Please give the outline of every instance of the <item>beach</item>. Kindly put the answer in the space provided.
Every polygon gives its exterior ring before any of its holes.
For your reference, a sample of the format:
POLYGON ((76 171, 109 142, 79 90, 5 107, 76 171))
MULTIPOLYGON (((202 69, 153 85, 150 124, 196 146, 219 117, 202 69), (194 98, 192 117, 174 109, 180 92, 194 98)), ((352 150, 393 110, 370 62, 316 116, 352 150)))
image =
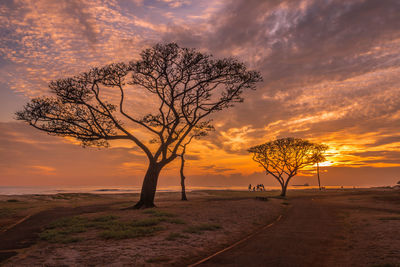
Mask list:
POLYGON ((49 266, 70 265, 99 265, 120 266, 124 265, 147 266, 186 266, 200 261, 239 242, 241 255, 232 248, 200 264, 212 266, 218 256, 224 265, 232 264, 232 260, 246 259, 252 267, 260 263, 250 254, 254 252, 251 245, 261 249, 259 260, 270 261, 280 259, 281 263, 297 261, 299 267, 311 260, 318 266, 366 266, 380 264, 399 264, 400 232, 400 191, 388 188, 371 189, 289 190, 287 198, 279 198, 279 191, 254 192, 223 190, 205 190, 188 192, 189 201, 181 201, 179 192, 157 192, 155 209, 136 210, 126 209, 138 200, 138 193, 112 194, 64 193, 48 195, 0 195, 0 240, 0 258, 4 266, 21 266, 44 265, 49 266), (302 250, 307 249, 308 240, 312 245, 321 244, 312 251, 300 254, 288 254, 288 250, 295 242, 302 250), (262 240, 279 240, 271 244, 262 240), (283 251, 291 257, 283 255, 283 251))

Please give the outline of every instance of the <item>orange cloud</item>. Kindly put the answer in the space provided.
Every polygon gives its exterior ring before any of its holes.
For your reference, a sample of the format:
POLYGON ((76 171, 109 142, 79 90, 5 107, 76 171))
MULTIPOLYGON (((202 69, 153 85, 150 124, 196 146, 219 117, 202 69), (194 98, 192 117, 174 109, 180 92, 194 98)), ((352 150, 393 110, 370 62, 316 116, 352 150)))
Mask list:
POLYGON ((39 173, 37 174, 48 175, 56 175, 56 169, 52 167, 48 166, 36 165, 31 166, 29 167, 35 171, 33 172, 39 173))

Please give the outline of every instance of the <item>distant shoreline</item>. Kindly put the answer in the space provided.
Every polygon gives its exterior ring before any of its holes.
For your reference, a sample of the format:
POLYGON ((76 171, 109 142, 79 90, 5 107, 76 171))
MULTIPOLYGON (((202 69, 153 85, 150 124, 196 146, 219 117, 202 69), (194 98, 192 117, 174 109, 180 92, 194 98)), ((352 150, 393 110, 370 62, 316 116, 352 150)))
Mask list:
MULTIPOLYGON (((68 194, 127 194, 140 193, 142 187, 125 186, 114 186, 106 187, 108 186, 72 187, 40 186, 38 187, 24 187, 0 186, 0 195, 6 196, 17 195, 45 195, 68 194)), ((223 186, 209 186, 199 187, 193 186, 195 187, 187 187, 187 192, 209 190, 236 191, 248 191, 247 186, 235 186, 231 187, 223 186)), ((324 186, 323 190, 342 189, 389 189, 393 187, 387 186, 355 187, 351 186, 324 186)), ((288 190, 313 190, 318 189, 318 186, 300 185, 293 185, 288 187, 288 190)), ((157 193, 176 192, 180 192, 181 190, 179 186, 172 186, 168 187, 161 187, 157 189, 157 193)), ((265 186, 266 191, 271 191, 280 190, 280 187, 276 186, 265 186)))

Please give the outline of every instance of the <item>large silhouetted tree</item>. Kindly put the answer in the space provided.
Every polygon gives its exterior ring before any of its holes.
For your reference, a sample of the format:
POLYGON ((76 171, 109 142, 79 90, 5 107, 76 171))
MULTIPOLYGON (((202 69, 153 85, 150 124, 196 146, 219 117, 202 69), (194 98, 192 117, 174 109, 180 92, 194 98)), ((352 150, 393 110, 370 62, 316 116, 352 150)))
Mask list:
POLYGON ((314 155, 325 146, 318 144, 312 143, 306 140, 295 138, 282 138, 262 144, 257 146, 251 147, 248 151, 253 154, 253 160, 260 164, 266 170, 266 174, 272 175, 281 185, 281 196, 285 196, 288 184, 292 177, 293 177, 297 174, 299 170, 307 166, 313 165, 315 161, 314 155))
POLYGON ((195 127, 211 114, 243 101, 242 94, 244 90, 255 88, 255 83, 261 80, 260 73, 253 71, 248 71, 243 63, 231 58, 215 59, 210 55, 199 52, 193 49, 182 48, 173 42, 169 44, 158 44, 142 52, 140 60, 127 63, 114 63, 101 68, 95 68, 74 77, 52 81, 49 85, 51 92, 56 96, 36 98, 27 103, 22 111, 16 113, 17 119, 25 121, 36 128, 54 135, 73 137, 79 140, 85 146, 93 146, 106 147, 110 140, 129 140, 141 148, 148 158, 148 168, 144 178, 140 198, 135 208, 153 207, 159 174, 163 167, 175 159, 179 148, 195 127), (126 105, 126 97, 140 98, 147 94, 147 103, 155 106, 148 114, 140 115, 146 107, 142 105, 126 105), (143 130, 158 140, 155 147, 145 140, 151 139, 137 132, 143 130), (118 91, 118 103, 113 104, 113 98, 107 94, 118 91))

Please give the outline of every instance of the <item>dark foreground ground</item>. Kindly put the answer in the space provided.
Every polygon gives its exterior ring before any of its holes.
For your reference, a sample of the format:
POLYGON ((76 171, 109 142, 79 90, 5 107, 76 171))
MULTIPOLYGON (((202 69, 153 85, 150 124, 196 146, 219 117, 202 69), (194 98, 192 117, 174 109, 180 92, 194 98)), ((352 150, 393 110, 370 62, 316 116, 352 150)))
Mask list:
POLYGON ((0 214, 5 215, 0 220, 0 263, 5 266, 60 265, 103 265, 168 266, 269 266, 400 266, 400 191, 385 189, 359 190, 330 190, 321 192, 312 190, 289 192, 287 199, 274 198, 277 192, 262 192, 203 191, 190 193, 190 202, 177 201, 179 194, 160 194, 157 202, 158 208, 147 211, 121 211, 123 207, 128 206, 136 199, 137 195, 110 195, 106 196, 73 194, 49 196, 0 196, 0 214), (236 243, 232 248, 222 251, 236 243))
POLYGON ((329 195, 302 196, 293 198, 287 211, 279 222, 253 236, 244 242, 205 261, 194 266, 348 266, 400 266, 400 192, 358 190, 329 195))

